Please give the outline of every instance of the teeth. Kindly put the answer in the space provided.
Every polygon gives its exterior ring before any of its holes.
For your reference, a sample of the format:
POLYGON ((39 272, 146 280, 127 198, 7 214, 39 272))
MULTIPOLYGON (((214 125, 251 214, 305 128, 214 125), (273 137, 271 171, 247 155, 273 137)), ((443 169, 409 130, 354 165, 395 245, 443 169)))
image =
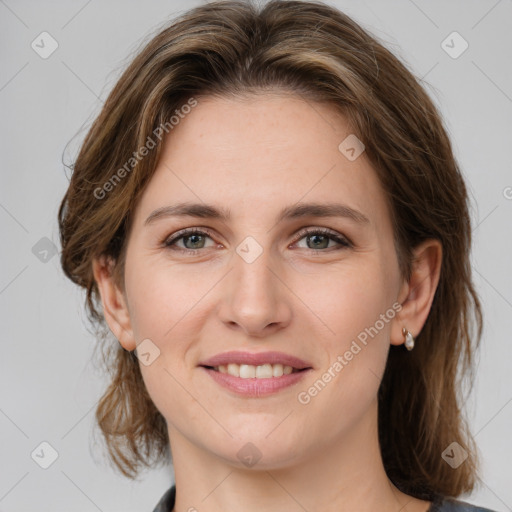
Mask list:
POLYGON ((234 376, 239 377, 240 375, 240 366, 236 364, 229 364, 228 363, 226 372, 231 375, 234 376))
POLYGON ((240 378, 252 378, 256 377, 256 368, 255 366, 243 364, 239 366, 239 374, 240 378))
POLYGON ((285 366, 281 364, 265 364, 257 366, 252 365, 231 363, 227 365, 221 365, 214 368, 221 373, 226 373, 233 376, 243 378, 258 378, 262 379, 266 378, 279 377, 299 371, 289 366, 285 366))
POLYGON ((273 376, 273 372, 272 365, 270 364, 265 364, 256 367, 255 377, 260 378, 270 378, 273 376))
POLYGON ((279 377, 283 375, 283 365, 281 364, 274 364, 276 365, 272 365, 272 369, 273 377, 279 377))

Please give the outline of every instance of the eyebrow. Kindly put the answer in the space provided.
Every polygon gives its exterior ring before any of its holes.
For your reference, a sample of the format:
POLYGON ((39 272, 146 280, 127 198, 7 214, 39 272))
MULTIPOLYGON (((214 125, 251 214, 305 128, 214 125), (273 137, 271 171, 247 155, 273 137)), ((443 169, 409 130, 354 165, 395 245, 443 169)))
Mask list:
MULTIPOLYGON (((370 224, 370 219, 361 212, 350 207, 339 203, 297 203, 297 204, 286 207, 281 211, 277 217, 276 223, 284 221, 305 217, 342 217, 350 219, 360 224, 370 224)), ((178 216, 178 217, 187 216, 202 218, 218 219, 225 222, 229 221, 231 217, 230 209, 220 208, 202 203, 180 203, 175 205, 165 206, 157 209, 152 212, 145 221, 144 225, 148 225, 160 219, 169 217, 178 216)))

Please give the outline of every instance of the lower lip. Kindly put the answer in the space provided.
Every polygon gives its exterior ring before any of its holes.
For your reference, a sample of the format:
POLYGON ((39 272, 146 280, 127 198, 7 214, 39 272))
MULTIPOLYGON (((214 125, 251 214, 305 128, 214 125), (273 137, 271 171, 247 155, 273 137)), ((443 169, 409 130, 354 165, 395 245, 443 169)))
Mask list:
POLYGON ((270 395, 295 384, 302 380, 310 370, 308 369, 278 377, 266 378, 242 378, 219 372, 209 368, 201 367, 219 384, 225 388, 233 391, 238 394, 249 397, 258 397, 270 395))

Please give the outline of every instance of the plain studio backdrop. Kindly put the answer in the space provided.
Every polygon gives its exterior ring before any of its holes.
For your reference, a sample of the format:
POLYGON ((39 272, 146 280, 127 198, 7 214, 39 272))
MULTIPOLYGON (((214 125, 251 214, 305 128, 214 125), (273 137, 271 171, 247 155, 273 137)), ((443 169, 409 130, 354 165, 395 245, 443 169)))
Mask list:
MULTIPOLYGON (((0 92, 2 152, 0 198, 0 221, 2 237, 0 284, 2 347, 0 382, 0 511, 151 511, 161 495, 172 484, 172 469, 147 470, 135 483, 118 475, 105 463, 99 447, 94 442, 94 409, 106 382, 91 362, 95 339, 86 329, 82 291, 65 278, 60 268, 57 217, 58 206, 68 184, 69 172, 61 163, 72 161, 87 130, 134 51, 164 22, 202 1, 134 1, 60 0, 48 1, 0 0, 0 92)), ((327 2, 341 9, 382 40, 399 57, 405 61, 426 86, 445 119, 459 163, 467 180, 472 200, 474 247, 471 255, 475 282, 484 306, 485 326, 476 383, 468 407, 471 427, 481 452, 484 485, 465 500, 503 512, 512 510, 512 373, 509 368, 512 357, 512 277, 511 273, 512 163, 512 0, 437 0, 355 1, 333 0, 327 2)))

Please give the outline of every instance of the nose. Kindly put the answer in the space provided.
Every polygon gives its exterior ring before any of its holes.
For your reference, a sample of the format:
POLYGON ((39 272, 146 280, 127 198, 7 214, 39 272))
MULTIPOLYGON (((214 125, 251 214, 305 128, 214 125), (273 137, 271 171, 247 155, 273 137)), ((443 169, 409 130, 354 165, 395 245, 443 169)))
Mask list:
POLYGON ((271 261, 269 251, 265 251, 255 260, 250 263, 238 254, 234 254, 232 261, 232 269, 224 281, 221 303, 219 310, 220 319, 231 329, 238 330, 244 333, 248 336, 261 338, 286 327, 290 322, 292 315, 291 303, 292 294, 286 285, 286 280, 281 266, 271 261))

